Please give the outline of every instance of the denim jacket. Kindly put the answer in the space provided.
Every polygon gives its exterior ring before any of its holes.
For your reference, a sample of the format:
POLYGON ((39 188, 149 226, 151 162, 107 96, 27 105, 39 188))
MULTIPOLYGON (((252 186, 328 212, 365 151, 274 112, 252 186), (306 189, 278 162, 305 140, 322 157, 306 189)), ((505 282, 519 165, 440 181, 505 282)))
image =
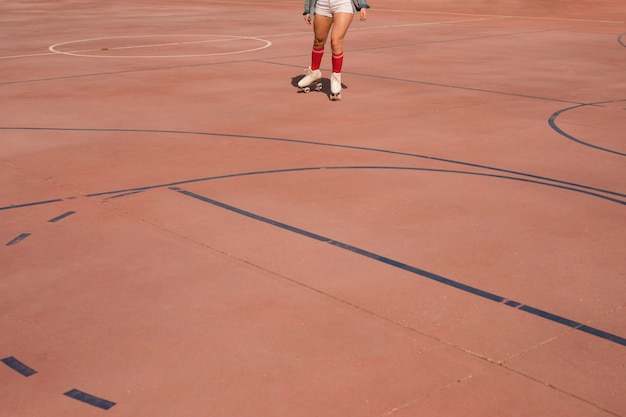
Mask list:
MULTIPOLYGON (((303 15, 312 14, 314 13, 315 7, 317 0, 304 0, 304 11, 303 15)), ((367 0, 352 0, 353 8, 354 11, 359 11, 363 8, 369 8, 371 7, 367 4, 367 0)))

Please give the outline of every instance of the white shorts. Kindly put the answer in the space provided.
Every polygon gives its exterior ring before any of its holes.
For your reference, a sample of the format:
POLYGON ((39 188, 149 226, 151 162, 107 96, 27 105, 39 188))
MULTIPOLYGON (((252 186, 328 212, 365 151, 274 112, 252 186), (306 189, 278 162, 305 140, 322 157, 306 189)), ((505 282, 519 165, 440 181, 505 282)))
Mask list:
POLYGON ((354 12, 352 0, 317 0, 315 9, 315 13, 318 14, 329 17, 333 17, 334 14, 339 12, 353 14, 354 12))

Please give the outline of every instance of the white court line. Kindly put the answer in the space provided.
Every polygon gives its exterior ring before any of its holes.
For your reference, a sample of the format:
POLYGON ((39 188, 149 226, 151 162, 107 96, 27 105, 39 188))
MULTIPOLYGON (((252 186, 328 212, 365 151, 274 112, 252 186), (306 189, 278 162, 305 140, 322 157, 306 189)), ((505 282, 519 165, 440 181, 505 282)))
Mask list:
MULTIPOLYGON (((145 35, 127 36, 105 37, 78 40, 60 43, 53 45, 48 48, 51 53, 80 57, 85 57, 114 59, 118 59, 177 58, 202 57, 228 55, 252 52, 270 47, 273 44, 269 41, 255 37, 222 35, 192 34, 179 34, 177 35, 145 35), (114 55, 93 55, 81 53, 102 50, 105 48, 91 49, 83 51, 60 51, 56 49, 57 47, 79 43, 107 40, 158 37, 184 37, 222 37, 227 39, 196 41, 189 41, 188 44, 193 44, 213 42, 222 42, 240 40, 254 40, 265 44, 260 47, 243 50, 218 53, 200 54, 170 55, 153 56, 143 55, 126 56, 114 55)), ((122 49, 129 49, 147 47, 152 47, 174 45, 182 45, 187 44, 184 42, 173 42, 175 43, 140 45, 112 48, 109 50, 122 49)))
MULTIPOLYGON (((374 26, 360 27, 352 26, 351 30, 391 29, 397 28, 462 23, 491 20, 514 18, 534 19, 533 17, 492 15, 469 14, 445 12, 431 12, 409 11, 382 9, 375 10, 408 13, 418 13, 443 14, 465 16, 480 16, 480 18, 474 19, 449 20, 447 21, 411 23, 380 26, 374 26)), ((49 47, 50 52, 46 53, 28 54, 8 56, 0 56, 0 59, 22 58, 31 57, 55 55, 59 54, 74 55, 84 51, 79 50, 66 52, 54 51, 52 49, 57 46, 80 42, 107 39, 115 39, 111 37, 109 38, 98 38, 60 43, 49 47)), ((252 37, 240 37, 232 36, 232 40, 243 39, 255 39, 260 41, 264 38, 310 35, 311 31, 307 31, 278 34, 259 35, 252 37)), ((585 22, 606 23, 624 23, 615 21, 604 21, 550 18, 538 18, 536 19, 557 20, 569 20, 585 22)), ((191 57, 202 56, 211 56, 209 55, 171 55, 158 57, 162 58, 191 57)), ((234 52, 212 55, 220 55, 242 53, 267 48, 272 43, 261 48, 245 51, 234 52)), ((160 36, 208 36, 206 35, 146 35, 137 37, 160 36)), ((147 56, 135 56, 119 57, 109 57, 112 58, 155 58, 147 56)), ((88 57, 107 58, 107 56, 97 55, 75 55, 88 57)), ((227 35, 207 35, 210 36, 229 36, 227 35)), ((199 43, 212 41, 196 41, 199 43)), ((85 50, 86 53, 94 50, 85 50)), ((118 38, 130 38, 131 36, 118 38)), ((173 44, 162 44, 168 46, 173 44)))
MULTIPOLYGON (((497 15, 491 14, 469 13, 450 12, 438 11, 409 10, 386 9, 377 7, 373 7, 371 13, 374 14, 379 11, 402 13, 429 14, 439 14, 465 16, 481 16, 497 18, 501 17, 506 18, 534 19, 543 20, 556 20, 582 22, 595 23, 603 23, 622 24, 626 23, 622 21, 602 20, 583 19, 573 18, 546 17, 536 16, 510 15, 497 15)), ((213 3, 241 4, 245 5, 264 6, 272 7, 281 6, 288 6, 287 4, 274 2, 275 3, 267 3, 260 5, 258 3, 241 1, 230 1, 214 0, 213 3)))
MULTIPOLYGON (((2 59, 57 55, 61 54, 79 56, 86 56, 104 58, 115 58, 115 57, 99 55, 78 55, 87 52, 101 51, 103 48, 97 48, 77 50, 67 51, 59 51, 51 49, 58 46, 70 44, 97 40, 118 39, 124 39, 136 37, 193 36, 229 36, 227 35, 144 35, 140 36, 128 36, 108 37, 88 39, 66 42, 53 45, 48 48, 50 52, 44 53, 7 56, 0 56, 0 59, 2 59)), ((206 40, 199 41, 175 42, 156 44, 149 44, 107 48, 105 50, 117 50, 166 46, 186 45, 215 42, 226 42, 247 39, 251 39, 268 42, 254 37, 234 36, 230 39, 206 40)), ((265 48, 271 46, 271 42, 270 45, 250 50, 232 52, 216 54, 209 54, 216 55, 242 53, 265 48)), ((169 55, 161 57, 208 56, 208 55, 169 55)), ((137 56, 128 56, 128 58, 136 58, 137 56)), ((145 58, 149 56, 138 56, 140 58, 145 58)))
POLYGON ((412 27, 434 25, 441 25, 455 23, 460 23, 473 22, 503 19, 507 17, 499 16, 495 16, 493 17, 488 17, 473 19, 454 20, 448 21, 432 22, 428 22, 412 23, 391 25, 379 26, 373 26, 365 28, 351 26, 350 30, 378 29, 394 28, 399 27, 412 27))
POLYGON ((594 23, 625 24, 625 21, 601 20, 586 19, 574 18, 566 18, 552 17, 534 16, 512 15, 504 15, 482 14, 448 12, 426 11, 394 10, 396 9, 384 9, 376 8, 375 11, 382 11, 399 13, 430 14, 459 15, 457 16, 481 16, 497 18, 507 18, 547 20, 564 21, 594 23))
MULTIPOLYGON (((248 37, 237 37, 232 39, 208 40, 199 41, 175 42, 156 44, 149 44, 114 47, 107 47, 106 51, 118 50, 122 50, 144 48, 148 48, 168 46, 176 46, 197 44, 215 42, 227 42, 245 39, 253 39, 248 37)), ((94 48, 90 49, 67 51, 73 54, 87 52, 102 51, 104 48, 94 48)), ((148 36, 192 36, 190 35, 145 35, 148 36)), ((71 41, 74 43, 84 42, 90 40, 84 40, 82 41, 71 41)), ((116 37, 119 39, 131 38, 131 36, 127 37, 116 37)), ((61 51, 56 51, 53 53, 65 53, 61 51)), ((99 38, 102 39, 117 39, 115 38, 99 38)), ((214 35, 218 37, 222 35, 214 35)))
MULTIPOLYGON (((545 20, 568 21, 579 22, 596 23, 625 24, 626 22, 622 21, 585 19, 573 18, 546 17, 538 16, 508 15, 481 14, 479 13, 464 13, 454 12, 434 11, 412 10, 385 9, 383 8, 376 7, 371 9, 371 13, 374 14, 378 11, 401 13, 430 14, 456 15, 461 16, 480 16, 498 18, 509 18, 530 19, 545 20)), ((269 6, 273 7, 280 6, 287 6, 285 3, 267 3, 260 5, 258 3, 239 1, 226 1, 214 0, 214 3, 241 4, 258 6, 269 6)))
MULTIPOLYGON (((477 21, 492 20, 504 18, 500 16, 495 17, 487 17, 476 19, 470 19, 456 20, 433 22, 405 23, 407 24, 397 24, 378 26, 373 26, 359 27, 354 25, 350 27, 350 31, 357 30, 364 30, 396 28, 413 27, 433 25, 439 25, 455 23, 460 23, 477 21)), ((311 35, 311 30, 304 32, 294 32, 281 34, 277 34, 255 35, 260 38, 282 37, 300 35, 311 35)))
POLYGON ((572 22, 591 23, 597 23, 618 24, 625 24, 626 22, 622 21, 597 20, 580 19, 570 18, 553 18, 549 17, 527 16, 507 16, 513 18, 523 19, 536 20, 545 20, 568 21, 572 22))
POLYGON ((46 52, 48 53, 25 54, 21 55, 4 56, 0 56, 0 59, 4 59, 21 58, 31 57, 44 56, 55 55, 55 54, 51 52, 46 52))

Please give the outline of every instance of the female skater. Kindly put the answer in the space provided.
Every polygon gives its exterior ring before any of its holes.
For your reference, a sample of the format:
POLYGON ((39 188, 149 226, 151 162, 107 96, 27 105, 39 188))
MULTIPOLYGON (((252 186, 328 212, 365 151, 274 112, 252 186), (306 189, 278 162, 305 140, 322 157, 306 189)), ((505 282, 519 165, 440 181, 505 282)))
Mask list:
POLYGON ((299 91, 309 92, 311 85, 315 84, 317 90, 321 89, 321 73, 320 68, 325 46, 329 33, 331 38, 332 62, 331 87, 331 100, 341 100, 341 72, 343 61, 343 41, 353 18, 355 12, 360 11, 360 21, 366 20, 366 11, 369 7, 366 0, 304 0, 304 20, 309 25, 313 24, 314 36, 311 65, 306 71, 306 75, 298 83, 299 91))

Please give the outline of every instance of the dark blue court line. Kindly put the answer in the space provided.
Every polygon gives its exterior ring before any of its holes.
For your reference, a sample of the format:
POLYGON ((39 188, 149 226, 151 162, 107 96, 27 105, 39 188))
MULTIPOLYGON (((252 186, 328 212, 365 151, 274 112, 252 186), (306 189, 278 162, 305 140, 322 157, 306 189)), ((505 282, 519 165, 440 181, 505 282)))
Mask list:
MULTIPOLYGON (((76 389, 73 389, 63 394, 84 403, 106 410, 107 410, 116 405, 116 403, 94 396, 76 389)), ((0 360, 12 369, 25 377, 29 377, 37 373, 37 372, 12 356, 0 360)))
POLYGON ((29 377, 37 373, 36 371, 15 358, 15 357, 11 356, 0 360, 6 365, 12 369, 25 377, 29 377))
MULTIPOLYGON (((472 87, 447 84, 403 78, 372 74, 347 71, 343 71, 344 74, 354 75, 369 78, 399 82, 410 84, 424 85, 428 86, 482 93, 499 95, 520 98, 544 101, 551 102, 571 104, 586 104, 579 102, 570 100, 545 97, 516 93, 472 87)), ((262 59, 258 59, 257 61, 272 65, 301 68, 295 65, 275 62, 262 59)))
POLYGON ((19 243, 30 236, 31 236, 31 233, 23 233, 13 239, 7 243, 6 244, 5 246, 11 246, 15 245, 19 243))
POLYGON ((622 156, 626 156, 626 153, 621 152, 598 146, 581 140, 569 134, 557 126, 556 119, 562 114, 567 112, 571 110, 593 105, 598 105, 602 104, 613 103, 626 102, 626 100, 616 100, 614 101, 610 101, 600 102, 588 104, 583 104, 570 107, 557 111, 551 115, 548 121, 551 128, 561 135, 572 141, 576 142, 585 146, 606 152, 611 153, 622 156))
MULTIPOLYGON (((85 197, 89 198, 113 195, 112 197, 105 199, 105 201, 146 191, 183 185, 232 178, 259 175, 308 171, 331 170, 357 170, 366 169, 420 171, 438 173, 448 173, 502 179, 540 185, 578 193, 601 199, 622 205, 626 205, 626 201, 582 189, 525 178, 466 171, 437 169, 431 168, 407 167, 379 166, 329 166, 325 167, 314 167, 292 168, 249 172, 230 174, 186 180, 174 182, 127 189, 85 194, 85 197)), ((5 210, 30 206, 27 205, 0 207, 0 211, 5 210)), ((59 202, 63 200, 53 200, 50 202, 59 202)))
POLYGON ((71 75, 45 78, 31 79, 12 81, 4 81, 0 82, 0 85, 4 85, 21 84, 43 82, 68 80, 97 77, 105 76, 137 73, 170 70, 219 65, 234 63, 247 62, 245 61, 230 61, 228 62, 207 63, 199 64, 192 64, 176 66, 158 67, 144 68, 140 69, 124 70, 104 72, 71 75))
POLYGON ((31 207, 34 206, 60 202, 64 200, 62 199, 54 199, 52 200, 47 200, 36 202, 35 202, 13 205, 2 207, 0 207, 0 211, 12 209, 31 207))
MULTIPOLYGON (((130 70, 85 74, 48 78, 0 82, 0 85, 53 81, 82 78, 105 76, 110 75, 180 69, 206 66, 223 65, 246 62, 255 62, 289 67, 301 69, 301 66, 287 64, 271 61, 273 59, 280 59, 300 57, 305 55, 297 55, 259 59, 248 59, 225 61, 214 63, 191 64, 162 67, 154 67, 130 70)), ((526 98, 567 103, 572 104, 582 104, 574 101, 522 95, 513 93, 501 92, 490 90, 477 89, 459 86, 400 79, 401 78, 390 78, 381 76, 350 73, 353 74, 375 78, 423 84, 446 88, 461 89, 487 93, 507 95, 526 98)), ((454 42, 491 38, 497 38, 547 32, 551 30, 538 31, 520 32, 469 37, 414 43, 410 45, 391 45, 380 47, 350 50, 354 52, 366 50, 383 49, 387 49, 433 43, 454 42)))
POLYGON ((63 394, 69 397, 82 402, 101 409, 108 410, 117 404, 111 401, 106 400, 92 395, 81 391, 76 389, 73 389, 63 394))
MULTIPOLYGON (((13 127, 0 127, 0 130, 48 131, 96 132, 137 133, 171 134, 178 135, 192 135, 229 138, 238 139, 245 139, 280 142, 327 147, 395 155, 453 164, 503 173, 510 174, 552 182, 622 197, 626 197, 626 194, 603 189, 537 175, 511 170, 444 158, 430 156, 412 153, 375 148, 301 140, 285 138, 278 138, 250 135, 242 135, 221 133, 168 130, 136 129, 94 128, 57 128, 13 127)), ((118 191, 121 192, 144 189, 149 189, 150 187, 136 188, 118 191)), ((13 208, 13 206, 5 207, 0 207, 0 210, 13 208)), ((114 192, 104 192, 99 195, 111 194, 114 192)), ((32 204, 42 204, 47 202, 29 203, 32 204)))
POLYGON ((622 205, 626 205, 626 201, 591 192, 589 191, 557 184, 547 183, 527 178, 523 178, 492 174, 466 171, 429 168, 386 166, 326 166, 324 167, 313 167, 293 168, 270 170, 231 174, 188 180, 133 189, 111 191, 84 195, 87 197, 94 197, 118 193, 129 194, 133 191, 146 191, 151 189, 166 188, 208 181, 248 176, 310 171, 333 170, 393 170, 456 174, 501 179, 515 181, 544 186, 574 192, 598 198, 622 205))
POLYGON ((48 222, 53 223, 57 222, 70 216, 76 214, 76 212, 74 211, 69 211, 52 219, 48 220, 48 222))
POLYGON ((127 196, 132 195, 138 194, 147 190, 142 189, 138 189, 136 190, 132 190, 118 194, 113 195, 102 201, 107 201, 119 198, 122 198, 127 196))
POLYGON ((334 246, 405 271, 415 274, 476 296, 508 306, 533 315, 565 326, 621 345, 626 347, 626 339, 622 337, 588 326, 584 324, 504 297, 442 276, 374 253, 342 242, 277 221, 256 214, 180 188, 171 186, 172 190, 181 194, 232 212, 311 239, 334 246))

